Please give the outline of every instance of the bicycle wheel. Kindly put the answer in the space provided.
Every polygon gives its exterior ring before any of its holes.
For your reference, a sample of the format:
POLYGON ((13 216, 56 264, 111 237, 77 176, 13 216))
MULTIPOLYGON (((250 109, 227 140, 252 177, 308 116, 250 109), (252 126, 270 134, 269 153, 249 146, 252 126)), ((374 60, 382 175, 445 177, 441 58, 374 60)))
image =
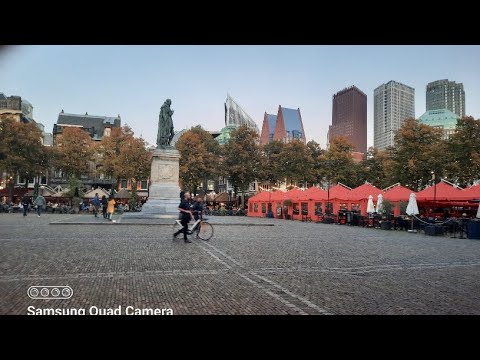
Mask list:
MULTIPOLYGON (((173 226, 173 234, 177 233, 179 231, 183 228, 181 225, 176 222, 175 223, 173 226)), ((182 235, 183 234, 179 234, 178 236, 182 235)))
POLYGON ((202 240, 207 241, 212 237, 214 232, 213 227, 210 223, 206 222, 202 222, 199 224, 199 228, 197 230, 197 237, 201 239, 202 240))

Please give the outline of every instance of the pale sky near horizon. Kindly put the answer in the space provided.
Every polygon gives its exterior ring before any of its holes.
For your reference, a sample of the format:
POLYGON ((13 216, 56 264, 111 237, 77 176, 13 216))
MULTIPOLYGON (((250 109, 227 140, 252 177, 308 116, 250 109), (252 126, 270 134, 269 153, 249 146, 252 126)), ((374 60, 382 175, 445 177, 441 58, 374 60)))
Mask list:
POLYGON ((174 130, 181 130, 198 124, 208 130, 220 130, 224 125, 224 104, 228 92, 255 121, 261 130, 264 112, 276 114, 279 106, 301 109, 307 141, 314 140, 325 146, 328 127, 331 123, 332 101, 333 94, 353 84, 368 95, 368 145, 373 146, 373 90, 383 83, 394 80, 415 88, 415 112, 417 118, 425 112, 425 87, 428 82, 444 79, 463 83, 466 95, 466 114, 480 119, 480 46, 398 46, 363 45, 347 46, 239 46, 185 46, 100 46, 59 45, 43 46, 12 46, 0 53, 0 91, 8 96, 19 95, 34 106, 34 119, 44 124, 46 132, 51 132, 61 110, 70 113, 111 116, 121 115, 122 123, 132 127, 136 135, 140 135, 150 143, 155 143, 159 110, 166 98, 172 99, 174 130))

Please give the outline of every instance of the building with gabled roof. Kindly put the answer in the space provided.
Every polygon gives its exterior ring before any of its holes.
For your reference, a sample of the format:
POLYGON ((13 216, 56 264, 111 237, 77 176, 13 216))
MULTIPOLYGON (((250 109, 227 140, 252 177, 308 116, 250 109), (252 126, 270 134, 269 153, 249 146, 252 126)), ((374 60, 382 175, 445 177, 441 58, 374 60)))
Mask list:
POLYGON ((278 113, 276 118, 276 122, 273 140, 286 142, 287 143, 296 140, 303 141, 301 142, 306 143, 306 139, 301 115, 299 108, 295 109, 286 108, 279 105, 278 113))
POLYGON ((112 128, 117 127, 121 127, 121 116, 113 117, 90 115, 86 112, 85 115, 77 114, 70 114, 66 113, 62 110, 58 117, 57 122, 54 126, 53 131, 53 143, 56 144, 57 140, 57 136, 63 133, 63 128, 68 127, 80 127, 84 130, 91 136, 93 140, 101 140, 105 136, 109 136, 112 128))
POLYGON ((260 145, 264 145, 272 141, 274 136, 277 118, 277 115, 267 114, 265 111, 260 140, 260 145))

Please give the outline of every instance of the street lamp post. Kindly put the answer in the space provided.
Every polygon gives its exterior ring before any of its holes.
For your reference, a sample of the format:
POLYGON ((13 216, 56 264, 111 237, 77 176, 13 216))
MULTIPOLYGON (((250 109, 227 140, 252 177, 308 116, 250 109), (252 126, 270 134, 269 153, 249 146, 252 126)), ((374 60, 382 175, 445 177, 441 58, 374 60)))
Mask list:
POLYGON ((433 212, 433 216, 435 219, 436 207, 436 189, 435 172, 433 171, 431 171, 433 183, 434 183, 434 201, 433 212))

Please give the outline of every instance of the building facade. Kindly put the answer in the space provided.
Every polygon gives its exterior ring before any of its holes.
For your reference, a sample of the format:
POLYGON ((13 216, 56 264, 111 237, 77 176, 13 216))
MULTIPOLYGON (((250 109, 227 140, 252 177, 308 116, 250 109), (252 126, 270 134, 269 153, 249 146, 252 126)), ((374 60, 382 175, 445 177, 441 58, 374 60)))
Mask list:
POLYGON ((62 135, 64 127, 80 127, 85 131, 96 141, 100 141, 105 136, 109 136, 112 128, 121 127, 121 119, 120 114, 116 117, 99 116, 84 114, 86 115, 76 114, 70 114, 66 113, 62 110, 58 117, 57 122, 54 126, 53 131, 53 144, 56 145, 58 141, 58 137, 62 135))
POLYGON ((348 139, 354 145, 354 151, 362 153, 366 153, 367 149, 367 95, 355 86, 351 86, 340 91, 333 95, 332 104, 332 124, 329 128, 328 139, 329 143, 334 138, 338 136, 342 136, 348 139))
POLYGON ((272 141, 275 133, 276 122, 277 120, 277 115, 267 114, 265 111, 264 116, 264 118, 262 126, 262 130, 260 138, 260 145, 264 145, 272 141))
POLYGON ((26 123, 30 122, 34 122, 33 117, 33 106, 27 101, 19 96, 11 96, 7 97, 4 93, 0 93, 0 120, 5 119, 12 119, 18 122, 22 122, 26 123))
POLYGON ((427 112, 433 110, 446 109, 456 114, 459 118, 463 118, 465 115, 465 93, 463 83, 457 83, 454 81, 448 81, 448 79, 444 79, 429 83, 426 87, 426 108, 427 112))
POLYGON ((280 105, 277 113, 275 128, 273 136, 273 140, 277 141, 281 141, 287 143, 295 140, 302 141, 305 145, 306 141, 301 114, 299 108, 295 109, 285 108, 280 105))
POLYGON ((383 150, 390 146, 394 146, 394 139, 395 133, 404 123, 406 119, 415 117, 415 89, 406 85, 392 80, 385 84, 381 85, 374 90, 374 146, 380 150, 383 150))
MULTIPOLYGON (((74 114, 70 114, 66 113, 62 110, 53 129, 53 146, 56 146, 65 128, 74 127, 80 128, 89 134, 94 141, 101 141, 104 136, 110 136, 112 128, 116 128, 121 127, 121 119, 120 114, 116 117, 99 116, 84 114, 86 115, 74 114)), ((90 162, 90 172, 82 175, 80 179, 85 187, 103 187, 109 189, 113 186, 113 180, 104 176, 101 170, 101 159, 97 156, 96 161, 90 162)), ((65 185, 68 181, 65 173, 59 169, 55 169, 49 185, 53 187, 60 185, 65 185)))
POLYGON ((418 119, 420 123, 441 129, 443 132, 443 138, 447 139, 455 132, 457 123, 460 118, 458 115, 447 109, 439 109, 435 110, 431 110, 426 112, 418 119))

